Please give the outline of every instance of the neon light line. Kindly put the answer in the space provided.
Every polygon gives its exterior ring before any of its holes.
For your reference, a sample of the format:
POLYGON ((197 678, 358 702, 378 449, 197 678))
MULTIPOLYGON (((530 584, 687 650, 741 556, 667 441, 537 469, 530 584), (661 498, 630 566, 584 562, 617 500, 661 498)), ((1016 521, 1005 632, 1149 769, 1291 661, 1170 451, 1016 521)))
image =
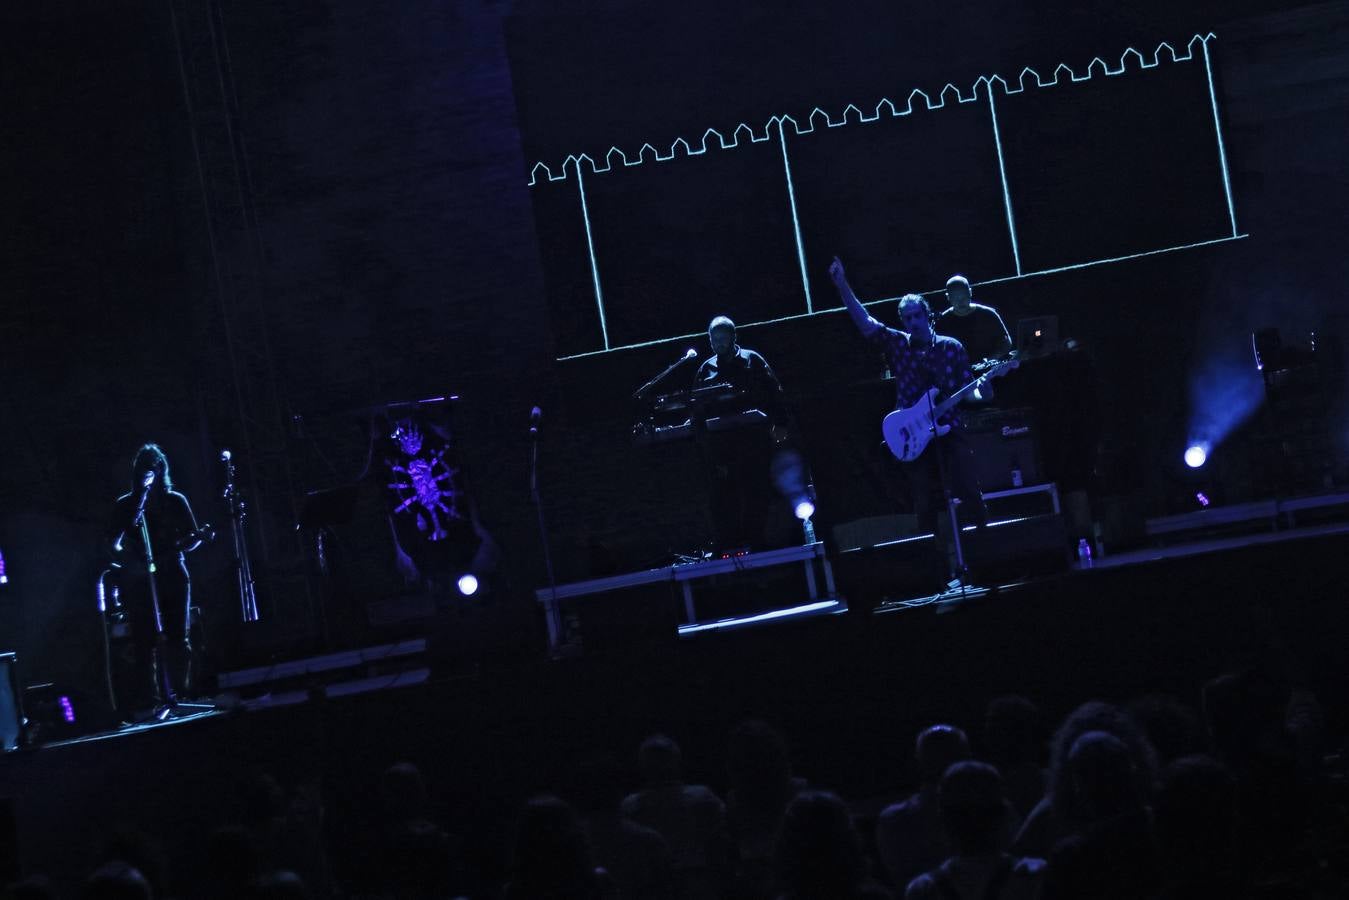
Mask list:
POLYGON ((837 128, 853 123, 864 124, 879 121, 885 112, 892 118, 911 115, 919 109, 933 110, 945 108, 952 97, 957 104, 976 103, 981 82, 989 89, 990 98, 995 81, 1007 96, 1025 91, 1032 76, 1034 86, 1041 88, 1057 86, 1061 82, 1085 82, 1096 76, 1119 76, 1127 72, 1130 62, 1141 70, 1160 66, 1165 50, 1173 64, 1193 60, 1196 41, 1202 46, 1207 66, 1207 43, 1217 37, 1210 32, 1204 35, 1196 34, 1186 43, 1184 52, 1179 52, 1168 42, 1161 42, 1153 52, 1151 62, 1139 51, 1131 47, 1124 51, 1117 66, 1113 68, 1099 57, 1093 57, 1081 76, 1065 63, 1055 66, 1048 81, 1034 68, 1024 67, 1015 80, 1016 88, 1000 75, 982 75, 975 79, 967 98, 956 85, 949 83, 934 97, 916 88, 908 94, 902 109, 888 98, 881 98, 869 114, 853 103, 847 104, 836 121, 829 113, 817 106, 807 116, 804 125, 791 115, 781 114, 770 116, 759 130, 746 123, 740 123, 731 131, 729 139, 715 127, 704 130, 697 147, 681 136, 673 141, 665 153, 649 142, 643 143, 632 157, 614 145, 604 154, 602 167, 588 154, 571 154, 564 158, 558 176, 541 160, 530 169, 529 186, 565 180, 570 166, 580 173, 583 163, 588 163, 593 174, 607 173, 621 167, 636 166, 648 161, 669 162, 682 152, 685 156, 701 156, 714 146, 724 150, 738 148, 743 138, 752 144, 771 140, 773 126, 782 129, 789 122, 797 135, 812 133, 820 127, 837 128))
POLYGON ((1208 49, 1205 43, 1203 47, 1205 66, 1217 140, 1227 204, 1232 227, 1232 232, 1234 236, 1238 234, 1234 204, 1230 182, 1228 165, 1219 117, 1208 49))
POLYGON ((1120 256, 1036 271, 1020 276, 1010 276, 982 281, 977 284, 992 284, 1018 280, 1019 278, 1053 274, 1100 265, 1125 261, 1172 252, 1217 244, 1247 238, 1250 234, 1238 234, 1209 240, 1120 256))
POLYGON ((1002 149, 994 95, 990 84, 987 90, 993 131, 998 159, 998 163, 1004 200, 1006 216, 1016 272, 1020 276, 1022 271, 1017 237, 1002 149))
POLYGON ((842 604, 836 599, 829 599, 791 608, 778 610, 737 618, 678 626, 678 634, 683 635, 741 626, 775 620, 833 607, 843 610, 842 604))
POLYGON ((789 201, 792 217, 806 306, 807 314, 814 313, 809 282, 802 235, 799 222, 793 182, 788 157, 784 131, 780 119, 778 125, 779 137, 781 145, 789 201))
POLYGON ((595 295, 605 350, 610 349, 602 292, 598 271, 592 233, 584 187, 582 172, 578 164, 576 169, 578 190, 585 229, 595 295))
MULTIPOLYGON (((974 287, 991 284, 1003 283, 1135 259, 1183 250, 1219 244, 1249 238, 1250 234, 1239 234, 1199 242, 1092 261, 987 280, 971 282, 974 287)), ((694 332, 680 335, 557 357, 555 361, 561 362, 603 355, 608 353, 645 348, 703 336, 706 332, 694 332)), ((737 329, 776 324, 846 311, 843 306, 837 306, 811 312, 784 316, 737 325, 737 329)), ((864 307, 898 302, 899 296, 863 302, 864 307)), ((920 292, 924 296, 933 296, 944 293, 944 288, 920 292)))

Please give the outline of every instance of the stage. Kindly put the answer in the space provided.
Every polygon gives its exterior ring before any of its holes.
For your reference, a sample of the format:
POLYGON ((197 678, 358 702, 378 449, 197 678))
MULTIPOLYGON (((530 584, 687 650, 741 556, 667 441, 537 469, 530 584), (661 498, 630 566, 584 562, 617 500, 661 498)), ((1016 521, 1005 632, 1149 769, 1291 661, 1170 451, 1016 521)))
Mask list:
MULTIPOLYGON (((690 778, 723 784, 725 734, 744 716, 763 717, 785 730, 799 774, 858 800, 900 789, 907 779, 903 763, 915 730, 939 718, 977 729, 987 699, 1014 691, 1035 699, 1051 722, 1089 697, 1122 701, 1149 693, 1170 693, 1194 703, 1204 679, 1255 661, 1275 667, 1329 700, 1349 688, 1341 638, 1349 632, 1347 524, 1150 548, 1035 578, 864 609, 845 614, 773 621, 738 630, 717 630, 589 648, 580 658, 546 659, 455 677, 436 674, 456 668, 427 645, 430 677, 389 677, 360 691, 310 689, 288 703, 250 702, 169 723, 138 727, 10 752, 0 764, 0 795, 10 798, 25 870, 56 874, 115 823, 133 823, 167 842, 171 857, 186 864, 197 858, 209 828, 238 817, 237 787, 250 773, 270 772, 287 785, 320 789, 334 835, 371 814, 377 772, 399 758, 417 762, 454 817, 469 817, 480 830, 468 849, 492 865, 500 861, 513 807, 532 791, 566 785, 578 763, 609 752, 626 761, 647 732, 665 730, 681 741, 690 778)), ((348 840, 338 836, 333 849, 338 860, 348 840)), ((1331 734, 1342 734, 1345 722, 1331 721, 1331 734)))

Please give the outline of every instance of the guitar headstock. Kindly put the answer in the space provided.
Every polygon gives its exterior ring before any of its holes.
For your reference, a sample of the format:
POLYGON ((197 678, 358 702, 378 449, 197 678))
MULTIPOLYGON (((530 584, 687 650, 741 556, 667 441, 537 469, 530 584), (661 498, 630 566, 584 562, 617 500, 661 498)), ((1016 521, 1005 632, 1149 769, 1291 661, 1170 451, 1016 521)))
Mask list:
POLYGON ((987 359, 972 365, 971 370, 974 374, 982 378, 995 378, 1019 367, 1021 361, 1014 356, 1004 360, 995 360, 987 359))

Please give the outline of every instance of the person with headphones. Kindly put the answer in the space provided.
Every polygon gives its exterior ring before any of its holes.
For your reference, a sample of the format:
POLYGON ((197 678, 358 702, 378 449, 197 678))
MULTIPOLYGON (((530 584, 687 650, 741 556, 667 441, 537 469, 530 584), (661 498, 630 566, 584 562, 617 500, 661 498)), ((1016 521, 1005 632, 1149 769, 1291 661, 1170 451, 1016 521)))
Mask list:
MULTIPOLYGON (((974 379, 967 352, 959 341, 934 331, 935 317, 926 299, 917 294, 904 294, 897 307, 904 330, 887 327, 867 313, 849 285, 842 263, 836 256, 828 271, 847 311, 863 337, 883 352, 896 387, 896 409, 908 408, 923 400, 930 388, 937 387, 940 397, 950 397, 974 379)), ((933 442, 937 445, 904 467, 911 487, 914 508, 920 532, 935 532, 942 488, 941 476, 943 467, 953 496, 960 499, 962 524, 985 524, 987 514, 974 470, 972 450, 966 439, 955 406, 938 424, 952 425, 950 432, 933 442)), ((976 388, 974 398, 982 398, 976 388)))
POLYGON ((961 342, 973 362, 978 363, 1004 358, 1011 352, 1013 344, 1005 323, 996 309, 973 301, 971 285, 965 276, 956 273, 946 281, 946 296, 951 305, 937 317, 934 328, 940 333, 956 339, 961 342))

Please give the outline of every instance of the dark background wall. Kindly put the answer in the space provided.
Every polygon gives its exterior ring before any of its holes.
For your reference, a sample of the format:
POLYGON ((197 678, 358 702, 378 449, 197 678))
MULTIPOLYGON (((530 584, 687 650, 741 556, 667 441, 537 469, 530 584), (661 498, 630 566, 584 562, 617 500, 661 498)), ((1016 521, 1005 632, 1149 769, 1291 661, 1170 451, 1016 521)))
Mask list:
MULTIPOLYGON (((874 76, 928 89, 1034 63, 1042 68, 1214 30, 1213 59, 1242 241, 979 289, 1008 316, 1056 311, 1096 360, 1109 494, 1132 494, 1151 512, 1168 508, 1193 394, 1211 406, 1229 368, 1240 373, 1238 400, 1260 392, 1245 356, 1249 329, 1275 321, 1290 333, 1322 327, 1336 312, 1346 273, 1344 127, 1349 8, 1341 2, 1290 9, 1198 3, 1181 10, 989 3, 939 12, 896 4, 860 5, 839 22, 806 8, 730 13, 626 3, 587 4, 550 32, 551 3, 401 3, 387 8, 337 3, 215 4, 206 20, 184 5, 67 3, 4 11, 0 79, 6 86, 0 375, 0 537, 12 582, 0 595, 1 644, 20 648, 36 676, 90 681, 96 666, 91 589, 101 520, 139 442, 161 441, 200 517, 221 523, 219 447, 242 448, 246 486, 255 490, 266 616, 286 626, 276 643, 307 633, 323 595, 293 529, 298 494, 351 481, 366 467, 364 410, 385 402, 454 392, 462 397, 455 417, 483 519, 503 547, 506 583, 466 624, 508 654, 536 652, 540 634, 527 591, 544 580, 527 481, 526 416, 535 403, 547 411, 542 470, 561 577, 583 573, 587 548, 606 543, 629 561, 696 544, 706 532, 692 461, 675 447, 642 454, 629 447, 626 394, 682 351, 682 343, 556 364, 566 334, 539 250, 554 239, 527 183, 542 143, 571 150, 743 119, 798 103, 876 95, 874 76), (633 21, 644 22, 642 67, 590 69, 592 81, 514 79, 529 53, 551 53, 549 38, 609 60, 633 21), (716 46, 685 42, 702 21, 716 26, 716 46), (204 90, 220 72, 228 101, 212 107, 204 90), (634 115, 632 97, 664 97, 634 115), (847 65, 863 51, 885 64, 847 65), (805 22, 813 44, 790 44, 805 22)), ((883 391, 854 387, 875 368, 840 315, 751 329, 742 336, 778 368, 842 519, 886 510, 888 501, 856 447, 889 403, 883 391)), ((196 584, 223 628, 233 617, 227 554, 217 547, 196 560, 196 584)), ((936 287, 915 270, 904 285, 859 275, 859 291, 872 296, 936 287)), ((1251 465, 1233 461, 1234 498, 1262 490, 1251 465)), ((388 556, 371 541, 361 553, 388 556)))

